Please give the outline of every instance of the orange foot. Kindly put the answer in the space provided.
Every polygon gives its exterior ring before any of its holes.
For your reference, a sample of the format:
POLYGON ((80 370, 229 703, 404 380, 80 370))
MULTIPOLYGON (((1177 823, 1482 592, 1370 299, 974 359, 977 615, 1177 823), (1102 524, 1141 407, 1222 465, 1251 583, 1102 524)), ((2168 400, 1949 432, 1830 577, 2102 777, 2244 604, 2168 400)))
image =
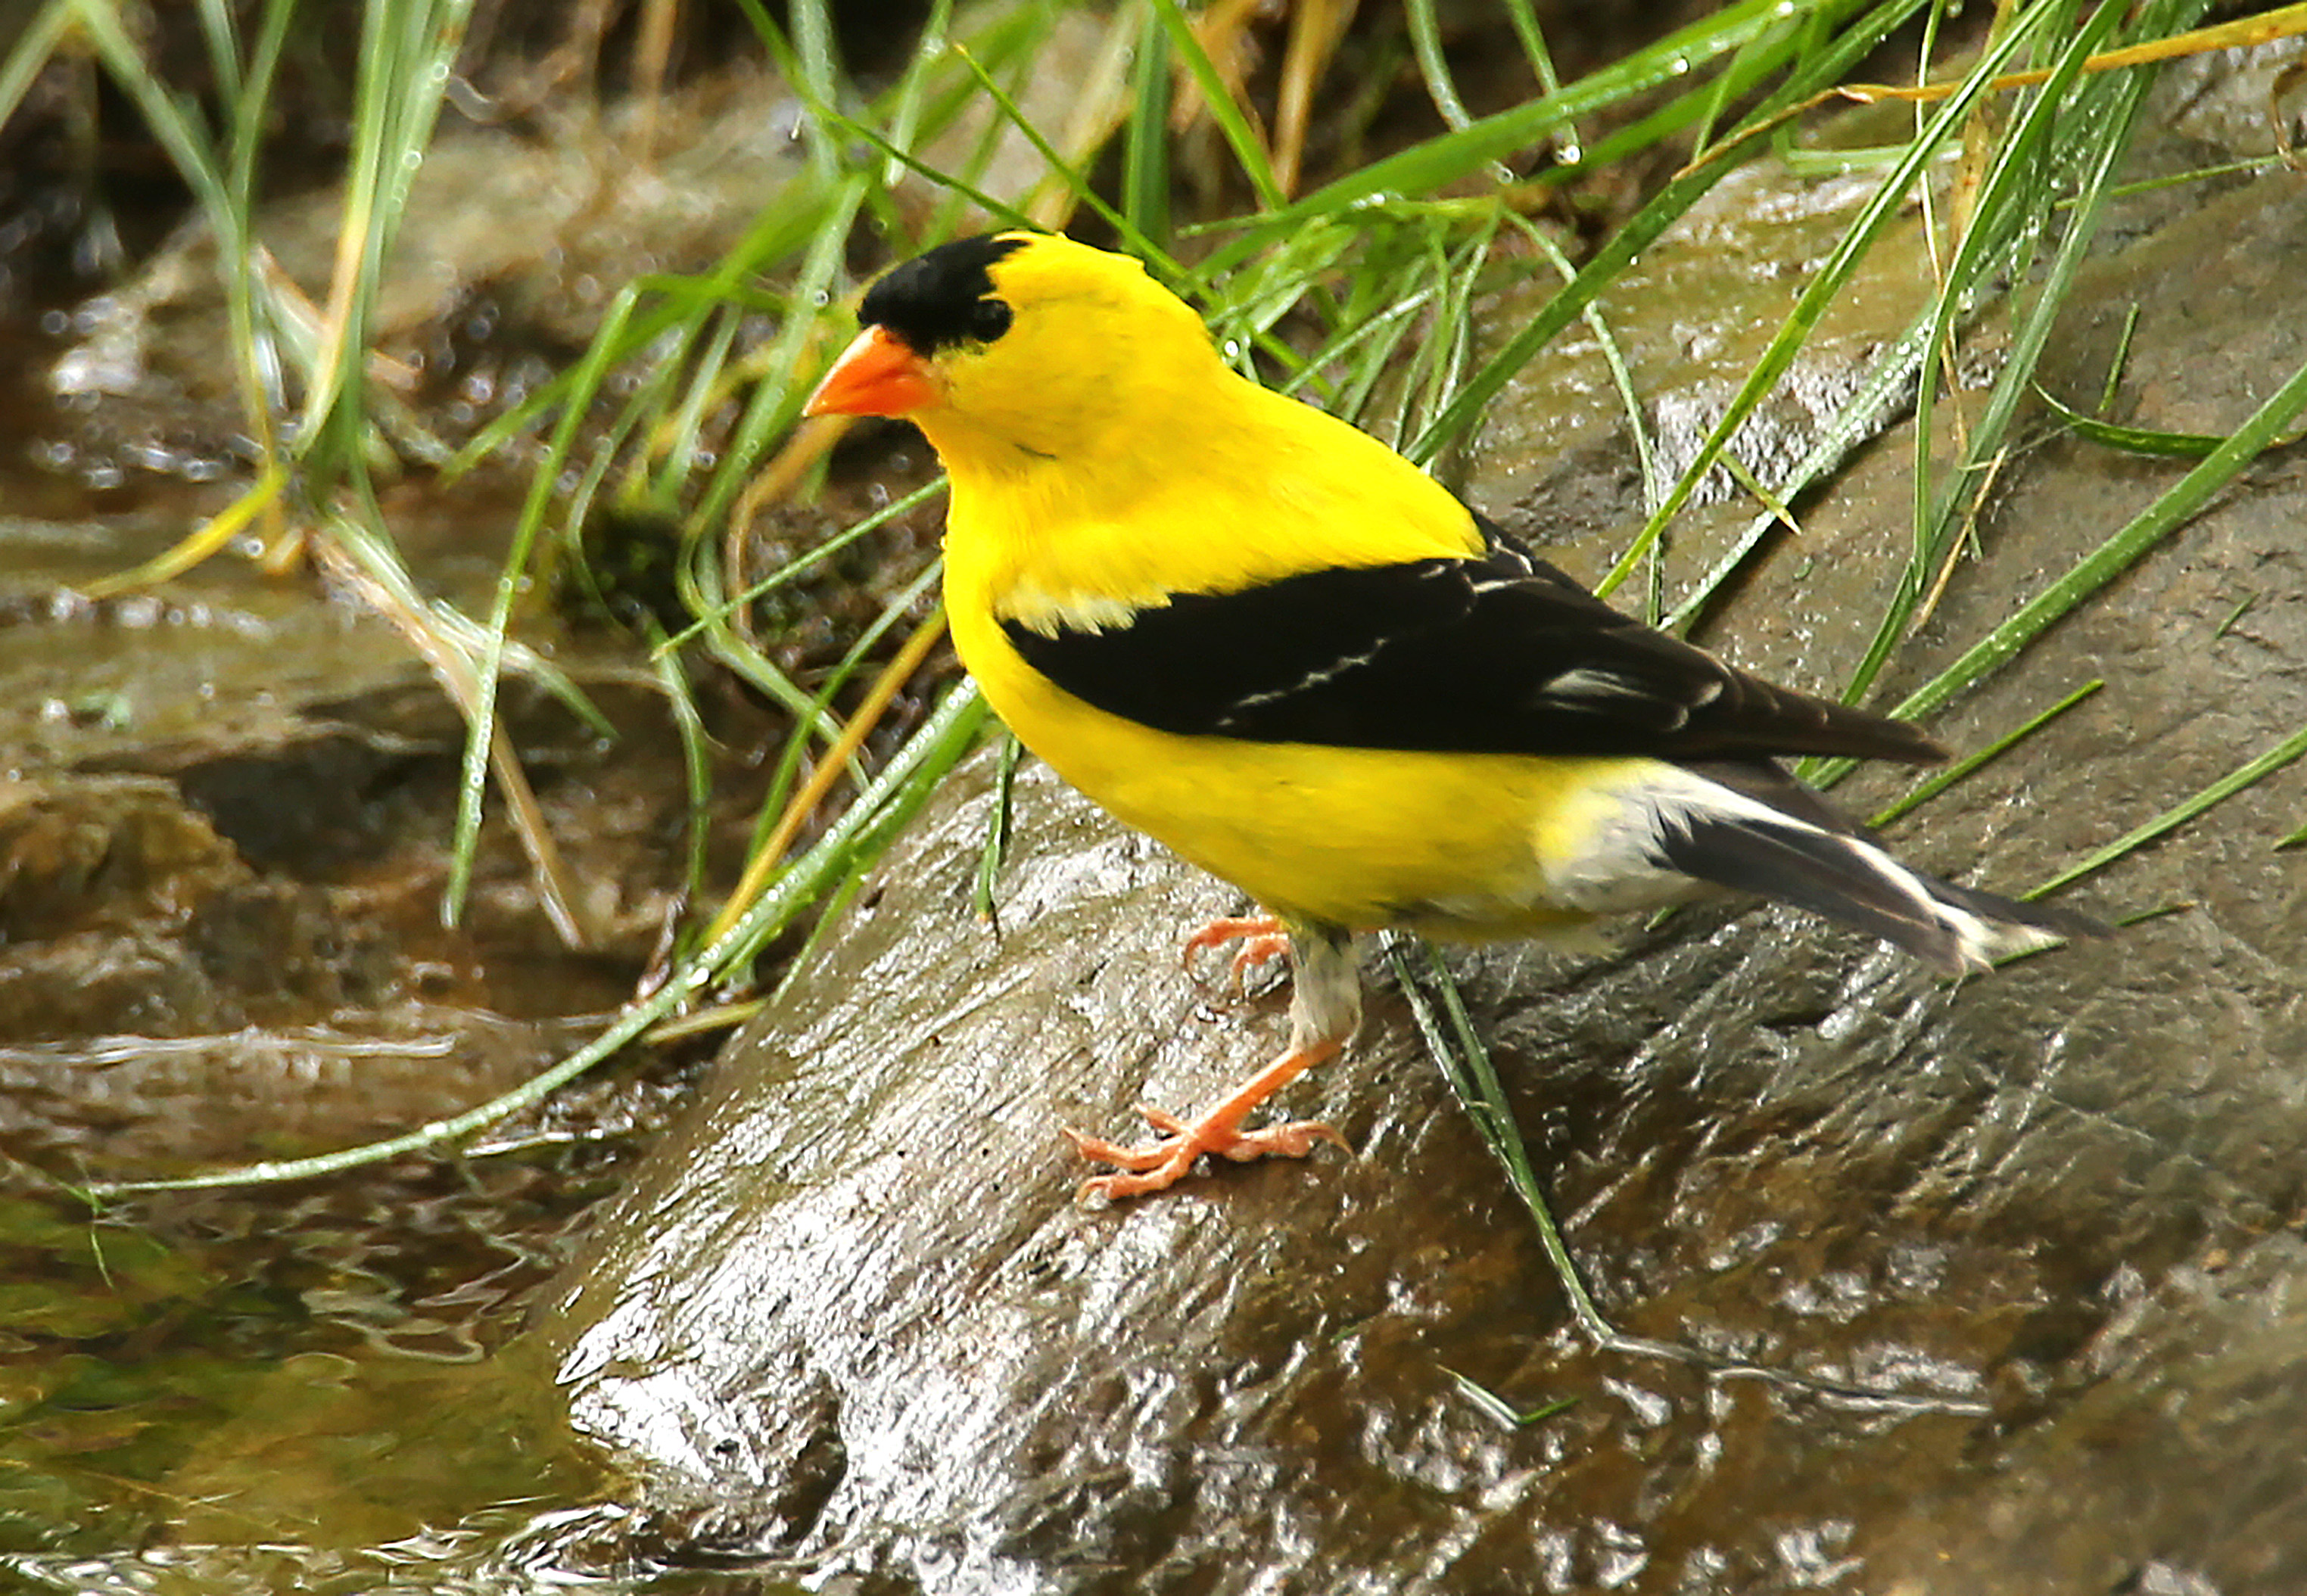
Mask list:
POLYGON ((1336 1054, 1341 1044, 1331 1042, 1291 1050, 1190 1125, 1159 1109, 1140 1105, 1140 1112, 1161 1136, 1150 1144, 1130 1148, 1068 1128, 1064 1131, 1085 1157, 1128 1172, 1092 1178, 1080 1187, 1077 1198, 1084 1203, 1101 1198, 1110 1202, 1163 1190, 1187 1175, 1204 1154, 1243 1163, 1268 1156, 1299 1158, 1308 1155, 1317 1142, 1327 1141, 1351 1152, 1345 1140, 1329 1125, 1308 1121, 1288 1122, 1243 1133, 1238 1127, 1256 1106, 1308 1068, 1336 1054))
POLYGON ((1230 963, 1237 992, 1244 989, 1249 971, 1289 955, 1290 939, 1281 922, 1271 916, 1214 919, 1188 939, 1182 950, 1182 963, 1190 971, 1198 954, 1236 940, 1242 943, 1230 963))

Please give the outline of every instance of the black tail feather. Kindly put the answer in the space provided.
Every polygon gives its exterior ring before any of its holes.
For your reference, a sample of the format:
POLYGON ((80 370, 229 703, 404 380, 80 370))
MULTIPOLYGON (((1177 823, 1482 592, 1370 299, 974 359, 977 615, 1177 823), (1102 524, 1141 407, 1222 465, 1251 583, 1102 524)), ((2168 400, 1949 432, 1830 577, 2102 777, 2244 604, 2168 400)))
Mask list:
POLYGON ((1995 954, 2047 944, 2052 939, 2105 934, 2106 928, 2088 916, 1959 887, 1901 865, 1854 828, 1816 828, 1794 819, 1783 826, 1745 815, 1685 812, 1668 819, 1659 843, 1664 862, 1695 879, 1801 907, 1892 944, 1950 974, 1985 965, 1995 954))

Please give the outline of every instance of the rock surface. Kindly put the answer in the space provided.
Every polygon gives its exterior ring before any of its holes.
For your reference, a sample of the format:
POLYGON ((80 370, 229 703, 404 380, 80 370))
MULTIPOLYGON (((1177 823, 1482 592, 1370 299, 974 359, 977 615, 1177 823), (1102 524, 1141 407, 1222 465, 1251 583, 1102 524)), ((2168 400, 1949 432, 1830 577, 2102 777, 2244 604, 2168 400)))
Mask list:
MULTIPOLYGON (((2307 1587, 2307 1473, 2299 1458, 2300 1147, 2307 1139, 2307 861, 2275 847, 2307 814, 2300 771, 2281 773, 2097 875, 2076 900, 2110 917, 2185 905, 2121 933, 1951 988, 1894 956, 1779 910, 1691 912, 1606 957, 1501 948, 1453 957, 1584 1276, 1625 1330, 1882 1394, 1875 1403, 1588 1346, 1571 1327, 1527 1218, 1428 1060, 1392 978, 1376 974, 1362 1038, 1286 1105, 1339 1125, 1357 1154, 1228 1170, 1117 1212, 1082 1211, 1057 1123, 1124 1132, 1136 1098, 1188 1108, 1280 1044, 1278 1012, 1213 1004, 1178 968, 1179 932, 1235 902, 1027 766, 994 931, 971 907, 989 805, 982 777, 916 830, 612 1212, 538 1326, 579 1423, 649 1479, 658 1549, 792 1559, 838 1590, 1188 1592, 2280 1590, 2307 1587), (1569 1398, 1565 1412, 1514 1426, 1465 1392, 1461 1375, 1519 1410, 1569 1398)), ((2017 890, 2296 734, 2307 699, 2307 478, 2293 451, 2270 456, 2208 512, 1938 724, 1973 747, 2095 675, 2105 691, 1899 827, 1895 845, 1926 866, 2017 890)), ((2128 304, 2142 306, 2123 390, 2127 421, 2203 432, 2234 425, 2307 357, 2301 179, 2275 175, 2106 258, 2047 368, 2094 393, 2128 304)), ((1902 667, 1917 682, 2145 505, 2183 470, 2045 433, 2010 466, 1995 515, 1902 667)), ((1896 557, 1908 439, 1894 427, 1806 524, 1804 555, 1866 568, 1896 557)), ((1829 682, 1856 641, 1803 607, 1792 559, 1780 559, 1732 614, 1748 661, 1829 682)), ((1888 790, 1862 779, 1840 794, 1856 809, 1888 790)))

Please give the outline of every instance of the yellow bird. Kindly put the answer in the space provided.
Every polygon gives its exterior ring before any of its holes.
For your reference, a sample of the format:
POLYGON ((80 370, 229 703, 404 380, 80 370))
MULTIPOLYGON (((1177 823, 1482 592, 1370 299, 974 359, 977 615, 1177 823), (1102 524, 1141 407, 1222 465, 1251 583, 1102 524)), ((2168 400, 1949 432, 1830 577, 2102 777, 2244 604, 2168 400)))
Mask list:
POLYGON ((1774 759, 1815 753, 1929 762, 1943 751, 1909 725, 1767 683, 1611 609, 1374 438, 1230 370, 1196 313, 1129 257, 1031 231, 1008 231, 950 243, 890 270, 862 296, 859 333, 809 400, 806 413, 905 416, 927 435, 950 476, 944 594, 955 642, 988 700, 1025 745, 1116 817, 1249 894, 1272 917, 1219 922, 1188 940, 1191 954, 1239 938, 1242 964, 1288 949, 1295 966, 1291 1042, 1282 1056, 1191 1122, 1147 1108, 1155 1139, 1135 1148, 1068 1131, 1088 1159, 1117 1168, 1082 1190, 1110 1200, 1166 1188, 1202 1157, 1303 1156, 1334 1131, 1307 1122, 1242 1128, 1265 1098, 1341 1049, 1360 1019, 1353 932, 1392 926, 1455 940, 1549 934, 1727 888, 1796 905, 1887 940, 1951 973, 2100 928, 2083 917, 1958 887, 1903 866, 1774 759))

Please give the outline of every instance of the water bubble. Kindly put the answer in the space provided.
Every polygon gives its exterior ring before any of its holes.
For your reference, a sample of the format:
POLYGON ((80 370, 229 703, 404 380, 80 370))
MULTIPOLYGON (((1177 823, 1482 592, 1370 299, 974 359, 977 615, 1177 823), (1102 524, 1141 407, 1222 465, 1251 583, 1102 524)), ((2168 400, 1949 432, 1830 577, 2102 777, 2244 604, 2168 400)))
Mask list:
POLYGON ((106 326, 127 321, 128 313, 119 300, 108 294, 91 297, 73 312, 73 327, 77 332, 87 333, 106 326))

